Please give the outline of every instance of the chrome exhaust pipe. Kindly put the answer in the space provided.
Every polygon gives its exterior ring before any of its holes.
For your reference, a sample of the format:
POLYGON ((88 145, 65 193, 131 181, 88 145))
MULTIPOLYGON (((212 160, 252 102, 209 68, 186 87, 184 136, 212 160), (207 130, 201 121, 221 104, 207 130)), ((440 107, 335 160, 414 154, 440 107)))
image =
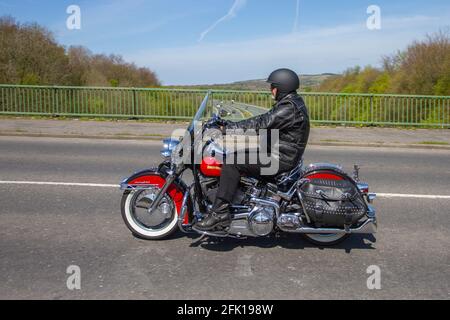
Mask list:
POLYGON ((369 218, 360 226, 356 228, 351 228, 347 230, 343 229, 331 228, 317 228, 301 227, 297 229, 283 229, 283 231, 288 232, 294 233, 309 234, 375 234, 377 231, 377 223, 375 219, 369 218))

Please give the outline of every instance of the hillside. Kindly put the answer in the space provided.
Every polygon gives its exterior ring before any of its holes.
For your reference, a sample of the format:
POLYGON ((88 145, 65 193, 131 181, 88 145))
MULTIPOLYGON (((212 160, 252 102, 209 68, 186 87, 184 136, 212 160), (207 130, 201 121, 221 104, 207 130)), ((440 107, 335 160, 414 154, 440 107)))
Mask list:
POLYGON ((161 84, 155 73, 147 68, 142 68, 126 61, 119 55, 94 54, 87 48, 74 46, 67 48, 57 42, 53 33, 47 29, 35 23, 21 24, 11 17, 0 17, 0 84, 42 85, 102 86, 142 87, 157 86, 161 84))
POLYGON ((322 82, 316 91, 329 92, 356 93, 399 94, 434 95, 450 95, 450 29, 446 29, 427 36, 422 40, 413 42, 404 50, 389 56, 381 57, 382 62, 382 66, 379 68, 368 66, 363 67, 357 66, 347 69, 342 75, 331 77, 322 82))
MULTIPOLYGON (((268 91, 268 85, 265 81, 265 79, 256 79, 254 80, 241 81, 225 84, 202 85, 182 86, 182 88, 214 89, 231 90, 249 90, 268 91)), ((335 76, 337 74, 325 73, 324 74, 310 75, 300 75, 301 85, 301 90, 306 91, 312 90, 320 85, 324 81, 330 77, 335 76)))

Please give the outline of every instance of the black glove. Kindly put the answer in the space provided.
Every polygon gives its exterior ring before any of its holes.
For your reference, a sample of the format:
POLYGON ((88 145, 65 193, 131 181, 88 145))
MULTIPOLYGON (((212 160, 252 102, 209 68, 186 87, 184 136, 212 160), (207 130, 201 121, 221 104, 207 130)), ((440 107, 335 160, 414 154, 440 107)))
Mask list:
POLYGON ((220 124, 216 123, 218 122, 217 119, 213 119, 215 118, 209 120, 205 123, 204 127, 204 130, 211 129, 220 129, 220 124))
POLYGON ((229 122, 230 121, 220 118, 218 118, 216 122, 219 126, 223 127, 227 127, 226 126, 229 122))

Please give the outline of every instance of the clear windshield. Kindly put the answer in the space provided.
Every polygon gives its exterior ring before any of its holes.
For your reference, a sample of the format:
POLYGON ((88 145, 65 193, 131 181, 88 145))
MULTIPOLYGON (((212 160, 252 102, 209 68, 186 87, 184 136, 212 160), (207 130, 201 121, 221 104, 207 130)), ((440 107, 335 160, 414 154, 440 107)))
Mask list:
POLYGON ((208 108, 209 97, 210 93, 208 92, 200 106, 193 119, 188 128, 188 131, 192 133, 195 127, 196 122, 200 122, 203 121, 211 116, 211 112, 210 108, 208 108))

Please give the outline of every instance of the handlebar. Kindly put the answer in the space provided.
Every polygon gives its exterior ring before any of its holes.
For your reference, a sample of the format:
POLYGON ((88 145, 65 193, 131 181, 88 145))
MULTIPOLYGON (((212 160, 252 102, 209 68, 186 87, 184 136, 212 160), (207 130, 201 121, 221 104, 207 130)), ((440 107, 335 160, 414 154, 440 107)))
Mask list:
POLYGON ((211 119, 207 121, 204 125, 203 131, 207 130, 208 129, 219 129, 226 124, 226 120, 223 119, 218 115, 214 113, 211 118, 211 119))

